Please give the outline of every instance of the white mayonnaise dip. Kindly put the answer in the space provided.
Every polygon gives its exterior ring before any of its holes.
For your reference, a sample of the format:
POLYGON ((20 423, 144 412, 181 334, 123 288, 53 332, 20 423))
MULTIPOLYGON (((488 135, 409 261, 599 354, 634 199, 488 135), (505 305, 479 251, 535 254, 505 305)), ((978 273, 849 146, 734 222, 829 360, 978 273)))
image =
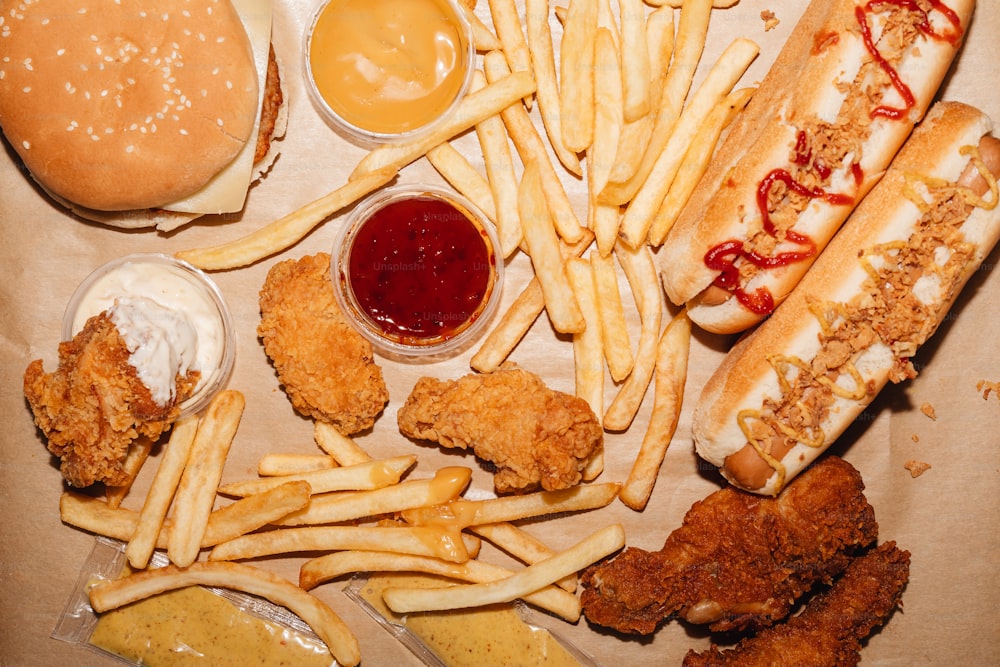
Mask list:
POLYGON ((224 324, 218 308, 204 286, 198 283, 180 267, 158 262, 126 262, 98 277, 80 299, 73 322, 73 333, 80 331, 91 316, 107 311, 123 338, 131 354, 130 361, 158 404, 163 406, 175 395, 175 376, 195 369, 202 373, 195 392, 214 379, 222 364, 224 340, 224 324))

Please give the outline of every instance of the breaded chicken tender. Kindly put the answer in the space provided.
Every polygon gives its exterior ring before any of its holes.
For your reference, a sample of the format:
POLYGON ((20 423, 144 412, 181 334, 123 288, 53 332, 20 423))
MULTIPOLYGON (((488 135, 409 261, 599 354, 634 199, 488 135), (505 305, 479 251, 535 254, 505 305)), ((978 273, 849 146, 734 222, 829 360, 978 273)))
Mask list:
POLYGON ((875 542, 879 531, 872 507, 863 494, 864 485, 858 471, 845 460, 830 455, 816 462, 774 498, 744 492, 728 486, 691 505, 680 526, 670 534, 659 552, 630 547, 616 556, 587 568, 582 576, 582 605, 589 621, 627 633, 650 634, 663 621, 677 615, 691 623, 706 624, 713 631, 756 630, 787 617, 796 601, 818 583, 827 583, 844 571, 856 554, 875 542))
POLYGON ((538 376, 508 364, 489 374, 471 374, 456 380, 442 380, 426 377, 419 380, 397 415, 400 431, 408 437, 433 441, 447 448, 472 449, 476 456, 495 465, 494 484, 497 493, 519 493, 538 489, 555 490, 572 487, 580 482, 585 465, 603 445, 603 429, 586 401, 578 397, 548 388, 538 376))
POLYGON ((375 362, 372 346, 346 320, 335 300, 330 271, 330 256, 324 252, 294 260, 284 260, 271 268, 259 295, 261 318, 257 331, 267 355, 273 363, 280 381, 294 408, 302 414, 331 424, 345 436, 370 428, 388 401, 388 393, 381 369, 375 362))
POLYGON ((852 561, 830 589, 817 595, 807 603, 802 612, 783 623, 765 629, 756 635, 742 639, 731 649, 721 650, 714 645, 701 654, 690 650, 683 662, 684 667, 771 667, 807 665, 811 667, 849 667, 860 663, 861 642, 877 627, 885 624, 899 603, 909 577, 910 553, 898 548, 894 542, 886 542, 852 561))
POLYGON ((41 359, 32 361, 25 371, 23 390, 33 412, 35 423, 46 437, 49 452, 61 458, 61 472, 69 484, 76 487, 87 487, 99 481, 113 487, 130 481, 124 465, 131 443, 141 436, 155 440, 170 427, 179 415, 179 405, 190 396, 201 375, 196 371, 177 377, 174 399, 162 406, 158 405, 130 362, 130 353, 117 328, 106 312, 89 319, 82 330, 71 340, 60 343, 58 368, 52 373, 45 373, 41 359))

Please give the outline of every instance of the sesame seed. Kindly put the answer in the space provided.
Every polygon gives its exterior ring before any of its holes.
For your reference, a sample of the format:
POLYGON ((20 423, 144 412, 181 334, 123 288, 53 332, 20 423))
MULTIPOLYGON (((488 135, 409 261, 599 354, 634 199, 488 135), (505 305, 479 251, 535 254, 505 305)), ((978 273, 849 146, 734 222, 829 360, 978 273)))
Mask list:
POLYGON ((26 86, 22 88, 22 92, 26 93, 30 93, 32 89, 31 88, 30 86, 26 86))
POLYGON ((134 145, 133 144, 129 144, 125 149, 127 153, 133 153, 135 149, 134 145))
POLYGON ((64 48, 60 48, 56 52, 58 56, 62 56, 64 55, 66 50, 64 48))
POLYGON ((182 127, 179 131, 180 134, 186 136, 189 134, 187 130, 183 128, 182 127))
POLYGON ((22 145, 25 150, 29 150, 31 147, 30 142, 26 140, 24 140, 23 142, 22 140, 22 145))

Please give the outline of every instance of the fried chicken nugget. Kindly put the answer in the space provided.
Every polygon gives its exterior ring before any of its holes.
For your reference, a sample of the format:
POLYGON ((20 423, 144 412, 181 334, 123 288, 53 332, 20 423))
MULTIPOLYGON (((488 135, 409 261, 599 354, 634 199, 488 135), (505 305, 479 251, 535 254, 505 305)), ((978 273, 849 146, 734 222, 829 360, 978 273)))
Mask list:
POLYGON ((331 279, 329 254, 320 253, 298 259, 279 262, 270 269, 259 295, 261 318, 257 333, 278 374, 278 378, 295 409, 302 414, 331 424, 345 436, 370 428, 388 401, 388 393, 381 369, 375 362, 372 345, 358 333, 344 317, 335 299, 331 279))
POLYGON ((520 493, 538 489, 553 490, 568 488, 580 482, 585 465, 603 445, 603 429, 587 403, 578 397, 548 388, 538 376, 508 364, 491 373, 467 375, 457 380, 442 380, 426 377, 420 379, 397 414, 400 431, 408 437, 433 441, 449 448, 472 449, 475 455, 495 464, 494 485, 497 493, 520 493))
POLYGON ((76 487, 88 487, 98 481, 114 487, 127 483, 131 477, 124 466, 130 445, 141 435, 155 441, 179 416, 179 405, 190 396, 201 375, 196 370, 177 378, 174 400, 165 405, 158 405, 130 361, 130 351, 107 312, 89 318, 82 330, 71 340, 60 343, 58 368, 52 373, 45 373, 41 359, 33 360, 26 369, 23 382, 23 391, 33 412, 35 423, 46 437, 49 452, 61 458, 60 470, 69 484, 76 487))

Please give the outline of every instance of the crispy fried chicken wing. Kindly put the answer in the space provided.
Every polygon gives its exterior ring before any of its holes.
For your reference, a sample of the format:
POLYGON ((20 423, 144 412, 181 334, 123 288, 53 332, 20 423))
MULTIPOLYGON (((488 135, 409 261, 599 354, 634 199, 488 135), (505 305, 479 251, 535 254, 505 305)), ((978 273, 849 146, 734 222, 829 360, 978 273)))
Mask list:
POLYGON ((375 363, 372 346, 347 322, 335 300, 330 274, 330 256, 324 252, 294 260, 283 261, 271 267, 259 296, 261 319, 257 329, 267 355, 272 361, 285 391, 296 410, 305 415, 331 424, 346 436, 371 427, 388 400, 388 393, 380 366, 375 363))
POLYGON ((77 487, 87 487, 98 481, 112 486, 126 484, 130 478, 123 465, 132 442, 141 436, 154 440, 167 430, 179 414, 178 405, 190 396, 201 375, 195 370, 177 379, 174 400, 163 406, 158 405, 130 362, 130 353, 117 328, 105 312, 89 319, 83 329, 71 340, 60 343, 58 368, 52 373, 45 373, 41 359, 32 361, 25 371, 23 390, 33 412, 35 422, 46 437, 49 451, 62 459, 60 469, 68 483, 77 487))
POLYGON ((509 364, 496 371, 486 374, 471 374, 456 380, 442 380, 426 377, 419 380, 397 415, 400 431, 408 437, 433 441, 447 448, 472 449, 475 455, 495 464, 494 486, 498 493, 523 492, 537 489, 554 490, 568 488, 581 482, 583 468, 603 444, 603 429, 587 403, 578 397, 548 388, 538 376, 509 364))
POLYGON ((908 579, 909 569, 909 553, 898 548, 894 542, 887 542, 854 559, 830 589, 814 596, 799 614, 780 624, 765 629, 756 635, 742 640, 731 649, 721 651, 714 645, 703 653, 689 652, 682 664, 686 667, 776 667, 780 666, 839 667, 859 664, 861 641, 876 627, 884 624, 898 604, 908 579))
POLYGON ((707 623, 713 631, 757 629, 787 616, 794 602, 818 582, 827 582, 845 569, 856 551, 874 542, 878 533, 873 509, 863 495, 864 486, 859 474, 847 461, 831 456, 817 462, 776 498, 757 496, 727 486, 692 505, 679 528, 670 533, 661 551, 654 552, 629 547, 615 558, 590 566, 582 576, 584 613, 591 622, 628 633, 651 634, 662 621, 677 614, 692 623, 707 623))

